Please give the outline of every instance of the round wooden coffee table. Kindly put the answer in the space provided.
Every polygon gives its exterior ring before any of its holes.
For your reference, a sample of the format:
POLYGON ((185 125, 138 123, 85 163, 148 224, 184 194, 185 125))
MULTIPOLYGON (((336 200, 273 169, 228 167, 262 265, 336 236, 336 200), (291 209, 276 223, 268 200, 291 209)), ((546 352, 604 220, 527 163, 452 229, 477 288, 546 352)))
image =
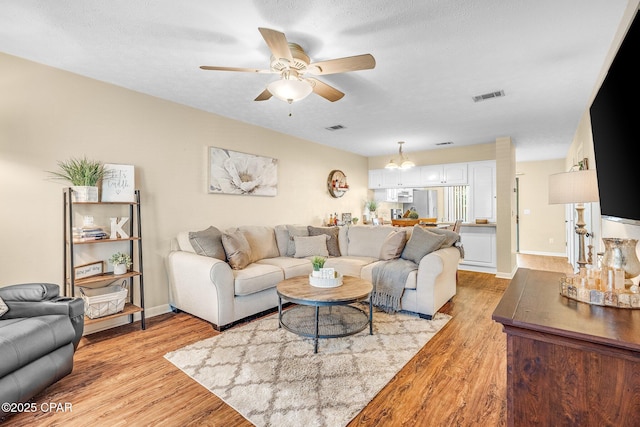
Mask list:
POLYGON ((308 277, 304 276, 284 280, 277 285, 279 320, 279 325, 289 331, 301 336, 314 338, 314 353, 317 353, 319 338, 336 338, 356 334, 369 326, 369 334, 373 334, 373 314, 371 298, 372 284, 365 280, 350 276, 343 276, 343 285, 333 288, 323 288, 311 286, 308 277), (368 299, 369 305, 368 313, 358 307, 351 304, 368 299), (297 305, 285 310, 281 309, 283 299, 297 305))

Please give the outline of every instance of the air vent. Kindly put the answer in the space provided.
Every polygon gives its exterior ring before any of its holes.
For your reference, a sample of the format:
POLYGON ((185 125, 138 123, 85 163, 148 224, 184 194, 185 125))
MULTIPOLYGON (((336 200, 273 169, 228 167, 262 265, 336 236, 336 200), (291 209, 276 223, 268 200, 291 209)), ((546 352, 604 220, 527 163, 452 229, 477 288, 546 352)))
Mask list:
POLYGON ((330 131, 334 131, 344 129, 346 128, 342 125, 338 124, 339 125, 336 125, 324 128, 330 131))
POLYGON ((480 95, 477 96, 473 96, 472 98, 474 102, 478 102, 494 98, 506 96, 503 90, 499 91, 493 92, 480 95))
POLYGON ((451 141, 448 141, 444 142, 437 143, 434 145, 441 146, 447 145, 451 145, 454 143, 451 141))

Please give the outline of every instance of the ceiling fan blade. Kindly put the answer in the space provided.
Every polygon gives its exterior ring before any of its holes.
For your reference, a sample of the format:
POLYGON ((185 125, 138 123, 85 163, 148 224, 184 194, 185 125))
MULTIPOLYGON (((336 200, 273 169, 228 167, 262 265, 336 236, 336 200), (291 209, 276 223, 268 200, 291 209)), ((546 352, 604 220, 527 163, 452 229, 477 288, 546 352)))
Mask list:
POLYGON ((272 70, 256 69, 252 68, 232 67, 210 66, 200 66, 201 69, 206 70, 229 71, 240 72, 244 72, 267 73, 272 73, 272 70))
POLYGON ((310 64, 307 71, 312 74, 321 75, 331 74, 354 71, 369 69, 373 69, 376 64, 374 57, 370 54, 364 54, 355 56, 336 59, 317 62, 310 64))
POLYGON ((308 78, 304 80, 312 82, 313 92, 322 97, 332 102, 340 100, 345 94, 331 86, 318 80, 314 78, 308 78))
POLYGON ((261 33, 273 56, 277 59, 285 59, 292 63, 294 62, 288 42, 284 33, 274 30, 266 28, 259 28, 260 33, 261 33))
POLYGON ((270 99, 272 96, 272 94, 267 90, 269 89, 265 89, 261 94, 256 97, 254 101, 262 101, 270 99))

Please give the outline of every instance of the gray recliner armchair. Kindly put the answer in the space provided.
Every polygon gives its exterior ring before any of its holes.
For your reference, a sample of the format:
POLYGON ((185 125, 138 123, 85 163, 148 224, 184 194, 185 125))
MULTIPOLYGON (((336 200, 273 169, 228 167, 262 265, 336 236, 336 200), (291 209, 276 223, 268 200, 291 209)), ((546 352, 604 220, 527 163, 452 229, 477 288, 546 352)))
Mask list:
MULTIPOLYGON (((32 283, 0 287, 0 297, 9 310, 0 317, 0 402, 14 403, 27 401, 50 385, 72 372, 73 364, 73 357, 84 330, 84 303, 82 299, 60 297, 58 285, 46 283, 32 283)), ((9 414, 0 409, 0 421, 9 414)))

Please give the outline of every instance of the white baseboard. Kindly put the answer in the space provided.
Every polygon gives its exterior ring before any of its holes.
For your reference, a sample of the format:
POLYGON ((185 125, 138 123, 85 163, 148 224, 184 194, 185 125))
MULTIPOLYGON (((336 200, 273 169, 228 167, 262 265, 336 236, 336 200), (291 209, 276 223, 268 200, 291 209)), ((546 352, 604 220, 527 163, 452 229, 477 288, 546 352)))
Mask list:
POLYGON ((464 264, 460 263, 458 267, 459 270, 487 273, 496 273, 496 267, 476 266, 477 265, 464 264))
MULTIPOLYGON (((128 316, 123 316, 110 320, 85 326, 83 335, 86 335, 128 324, 128 316)), ((145 321, 152 317, 172 311, 168 303, 160 306, 145 308, 145 321)), ((134 313, 134 321, 139 321, 141 317, 139 313, 134 313)))
POLYGON ((563 257, 567 257, 567 254, 564 252, 559 253, 555 252, 551 252, 531 251, 519 251, 520 254, 537 255, 546 256, 563 257))

